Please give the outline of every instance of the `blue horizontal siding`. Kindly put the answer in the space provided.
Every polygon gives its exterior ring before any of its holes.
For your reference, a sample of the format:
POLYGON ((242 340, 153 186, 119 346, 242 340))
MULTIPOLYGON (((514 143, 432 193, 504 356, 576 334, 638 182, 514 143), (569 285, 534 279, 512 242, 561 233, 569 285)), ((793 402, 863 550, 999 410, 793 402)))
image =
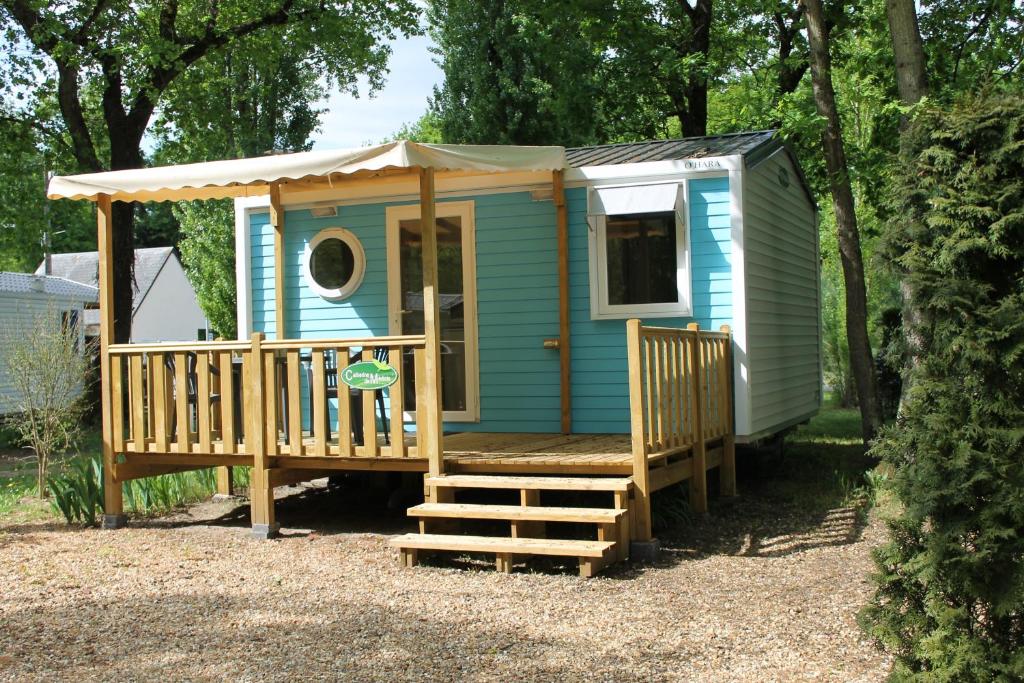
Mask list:
MULTIPOLYGON (((558 336, 557 238, 553 203, 534 201, 528 192, 467 197, 475 204, 481 422, 445 424, 448 431, 558 432, 560 428, 559 353, 543 348, 543 339, 558 336)), ((387 334, 387 310, 385 218, 387 203, 338 207, 337 217, 315 218, 306 210, 286 211, 285 256, 286 335, 298 339, 387 334), (302 274, 303 250, 321 229, 342 225, 358 237, 368 258, 363 283, 349 299, 337 303, 324 300, 309 289, 302 274)), ((629 432, 629 415, 624 320, 590 320, 588 235, 585 188, 567 190, 570 238, 570 303, 572 332, 573 430, 582 433, 629 432)), ((731 321, 730 220, 728 181, 723 179, 689 181, 694 315, 702 326, 716 327, 731 321)), ((274 294, 273 233, 265 213, 250 218, 253 328, 274 337, 274 294)), ((649 319, 650 324, 683 326, 692 319, 649 319)))
MULTIPOLYGON (((590 320, 589 256, 586 189, 575 188, 567 191, 570 235, 570 307, 572 322, 572 405, 573 431, 581 433, 629 432, 628 380, 624 320, 590 320)), ((692 275, 693 318, 644 319, 647 324, 680 327, 694 321, 707 328, 717 329, 721 324, 731 324, 731 211, 728 178, 689 180, 689 212, 692 275)))

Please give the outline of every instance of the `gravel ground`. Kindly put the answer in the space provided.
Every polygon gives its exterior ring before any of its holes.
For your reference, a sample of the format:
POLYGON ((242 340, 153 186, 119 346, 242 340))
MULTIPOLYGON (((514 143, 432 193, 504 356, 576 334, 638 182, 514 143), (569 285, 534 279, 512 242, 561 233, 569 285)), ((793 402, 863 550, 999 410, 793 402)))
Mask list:
POLYGON ((862 637, 854 616, 869 594, 870 550, 885 534, 877 520, 862 524, 851 509, 812 509, 748 488, 742 496, 675 532, 662 532, 663 558, 656 566, 619 566, 590 581, 577 578, 571 565, 532 564, 502 576, 484 564, 461 560, 402 570, 387 542, 390 535, 412 528, 400 513, 381 509, 359 516, 338 495, 310 487, 277 503, 285 537, 264 543, 248 538, 246 508, 232 503, 204 504, 170 518, 140 521, 121 531, 78 530, 51 523, 0 524, 0 680, 341 680, 364 681, 453 680, 463 681, 881 680, 891 663, 862 637))

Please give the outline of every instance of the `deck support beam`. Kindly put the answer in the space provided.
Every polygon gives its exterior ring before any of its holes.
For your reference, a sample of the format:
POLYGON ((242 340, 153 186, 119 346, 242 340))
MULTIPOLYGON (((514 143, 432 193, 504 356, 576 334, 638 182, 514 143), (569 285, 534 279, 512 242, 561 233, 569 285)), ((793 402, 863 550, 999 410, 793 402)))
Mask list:
POLYGON ((281 201, 280 185, 272 182, 269 187, 269 219, 274 231, 274 279, 275 301, 275 333, 276 339, 285 339, 284 255, 284 229, 285 215, 281 201))
POLYGON ((440 359, 440 324, 439 289, 435 203, 435 183, 434 168, 418 168, 420 196, 421 242, 425 348, 425 370, 422 385, 417 386, 417 392, 427 392, 422 404, 427 413, 423 422, 426 434, 418 435, 418 444, 421 454, 428 459, 428 475, 436 476, 444 473, 443 450, 443 430, 442 383, 440 359))
POLYGON ((123 488, 116 476, 116 455, 113 450, 113 420, 111 386, 111 363, 108 349, 114 330, 113 258, 112 249, 112 202, 109 195, 101 194, 97 196, 98 260, 98 298, 100 318, 101 411, 102 415, 102 448, 104 491, 104 510, 103 527, 110 529, 124 527, 126 520, 123 511, 123 488))
POLYGON ((698 513, 706 513, 708 509, 707 480, 707 462, 703 420, 704 384, 702 371, 706 363, 697 323, 689 323, 687 328, 695 333, 693 342, 690 348, 690 367, 698 370, 691 372, 692 382, 691 381, 692 392, 691 398, 693 429, 692 471, 689 481, 689 503, 692 511, 698 513))
POLYGON ((571 357, 570 330, 569 271, 568 219, 564 183, 564 170, 555 170, 553 174, 553 197, 556 213, 558 256, 559 308, 559 339, 561 424, 562 434, 571 434, 571 357))
POLYGON ((266 419, 275 419, 272 415, 265 415, 264 391, 264 368, 262 352, 263 333, 257 332, 252 335, 251 352, 247 365, 248 389, 245 393, 245 412, 250 418, 246 437, 253 455, 253 464, 250 480, 250 496, 252 535, 257 538, 266 539, 276 536, 278 531, 274 513, 274 487, 271 480, 271 470, 264 437, 266 419))
MULTIPOLYGON (((642 322, 638 319, 629 319, 627 323, 627 347, 629 382, 631 426, 631 438, 633 461, 634 498, 631 505, 633 526, 632 539, 636 542, 644 542, 651 541, 653 536, 651 518, 649 469, 647 444, 644 435, 643 391, 640 328, 642 322)), ((631 550, 631 555, 643 554, 641 550, 635 551, 631 550)))
POLYGON ((229 497, 233 495, 234 486, 233 485, 233 470, 231 466, 221 466, 216 469, 216 489, 217 495, 229 497))
MULTIPOLYGON (((733 399, 732 362, 731 364, 732 350, 730 349, 726 358, 725 386, 723 396, 727 402, 726 412, 727 416, 728 431, 723 438, 721 462, 719 470, 720 479, 719 483, 720 495, 728 497, 737 496, 735 449, 735 428, 733 399)), ((729 344, 733 343, 729 325, 722 325, 719 330, 729 336, 729 344)))

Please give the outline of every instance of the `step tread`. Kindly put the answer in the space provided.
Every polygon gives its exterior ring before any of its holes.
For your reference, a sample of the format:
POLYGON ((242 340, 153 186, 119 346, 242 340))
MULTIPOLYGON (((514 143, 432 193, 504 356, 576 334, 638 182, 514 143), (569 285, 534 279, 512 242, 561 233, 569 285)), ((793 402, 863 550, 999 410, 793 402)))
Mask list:
POLYGON ((607 508, 587 508, 504 505, 446 503, 425 503, 409 508, 408 515, 415 517, 429 517, 516 520, 595 523, 613 523, 626 513, 626 510, 607 508))
POLYGON ((487 552, 601 558, 615 546, 613 541, 596 541, 500 537, 472 536, 410 533, 390 540, 390 546, 402 549, 437 550, 472 552, 487 552))
POLYGON ((444 475, 426 477, 425 484, 445 488, 485 488, 508 489, 554 490, 599 491, 629 491, 633 484, 632 478, 614 477, 547 477, 525 476, 483 475, 444 475))

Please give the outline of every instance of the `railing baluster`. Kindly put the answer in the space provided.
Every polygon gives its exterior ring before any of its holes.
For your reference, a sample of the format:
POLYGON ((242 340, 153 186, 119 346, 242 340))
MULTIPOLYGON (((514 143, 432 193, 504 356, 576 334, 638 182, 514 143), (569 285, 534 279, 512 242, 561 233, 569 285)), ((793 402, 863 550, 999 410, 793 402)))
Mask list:
POLYGON ((112 393, 111 400, 112 416, 113 448, 115 456, 124 452, 125 444, 125 419, 124 388, 123 378, 124 374, 124 357, 120 355, 111 355, 109 359, 111 378, 111 385, 110 389, 112 393))
POLYGON ((144 362, 144 392, 146 411, 146 432, 149 438, 153 438, 155 433, 154 398, 154 377, 153 356, 152 352, 143 354, 144 362))
POLYGON ((404 438, 404 423, 403 419, 404 397, 404 377, 402 371, 403 348, 399 346, 389 348, 389 363, 399 374, 398 380, 389 388, 390 418, 390 436, 392 456, 397 457, 406 457, 404 438))
POLYGON ((222 453, 227 454, 234 454, 236 442, 235 424, 234 367, 232 355, 230 351, 219 352, 220 385, 221 431, 222 453))
POLYGON ((209 353, 200 350, 196 357, 196 391, 197 397, 196 402, 197 444, 198 452, 205 454, 211 453, 211 391, 209 353))
POLYGON ((287 385, 286 393, 288 425, 288 444, 290 456, 303 456, 302 411, 302 404, 300 392, 299 359, 299 349, 291 349, 286 352, 286 363, 287 385))
POLYGON ((663 340, 665 355, 666 379, 665 385, 666 403, 666 446, 671 448, 676 446, 677 427, 675 420, 675 382, 677 369, 675 365, 674 354, 674 338, 666 336, 663 340))
POLYGON ((652 393, 653 389, 651 377, 652 373, 651 352, 650 346, 652 342, 648 336, 642 335, 643 359, 643 371, 642 376, 644 387, 644 394, 645 398, 644 407, 644 412, 646 428, 646 442, 649 450, 657 450, 655 430, 655 423, 653 413, 652 393))
POLYGON ((174 371, 175 415, 176 449, 179 454, 190 453, 191 436, 188 391, 187 364, 187 353, 174 353, 174 371))
POLYGON ((263 359, 254 359, 254 362, 262 362, 264 366, 263 370, 265 413, 265 438, 264 448, 268 456, 276 456, 278 452, 278 399, 280 392, 275 351, 271 349, 262 352, 263 359))
POLYGON ((426 389, 423 385, 426 369, 426 352, 424 347, 415 347, 414 352, 414 373, 416 437, 417 456, 423 458, 424 454, 420 449, 421 437, 426 432, 426 403, 429 399, 426 389))
POLYGON ((146 445, 145 438, 146 437, 145 400, 143 381, 142 354, 137 354, 130 357, 131 418, 132 445, 134 452, 144 453, 146 445))
MULTIPOLYGON (((378 453, 375 402, 375 391, 362 391, 363 433, 363 457, 377 457, 378 453)), ((362 352, 362 361, 372 361, 374 357, 372 348, 364 346, 362 352)))
POLYGON ((353 432, 351 422, 351 398, 349 387, 341 381, 342 371, 349 365, 349 348, 336 348, 335 352, 337 361, 337 383, 338 409, 337 422, 339 453, 340 457, 354 457, 352 436, 353 432))
POLYGON ((312 386, 312 397, 311 431, 314 439, 313 450, 313 455, 322 457, 327 455, 327 444, 328 418, 326 414, 327 401, 326 394, 326 371, 323 351, 317 350, 311 350, 312 386))
POLYGON ((169 428, 167 404, 168 400, 167 374, 165 364, 165 356, 161 353, 149 355, 150 372, 153 379, 151 391, 151 407, 153 415, 154 437, 154 451, 161 453, 167 453, 169 449, 168 432, 169 428))

